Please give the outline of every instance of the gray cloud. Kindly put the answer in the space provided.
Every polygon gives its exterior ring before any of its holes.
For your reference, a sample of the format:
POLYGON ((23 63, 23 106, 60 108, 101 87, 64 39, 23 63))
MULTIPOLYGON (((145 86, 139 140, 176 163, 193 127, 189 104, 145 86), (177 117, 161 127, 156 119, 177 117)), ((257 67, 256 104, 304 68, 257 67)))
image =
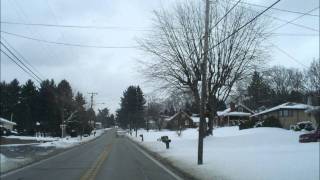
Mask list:
MULTIPOLYGON (((48 0, 49 4, 45 1, 31 0, 26 1, 20 0, 3 0, 1 4, 1 21, 7 21, 33 23, 41 23, 104 26, 116 26, 127 27, 123 29, 102 30, 86 29, 32 27, 1 24, 1 30, 47 40, 81 44, 107 46, 136 46, 135 38, 144 36, 145 32, 132 29, 152 28, 152 11, 161 7, 168 8, 177 1, 171 0, 95 0, 91 1, 79 0, 48 0)), ((100 93, 96 98, 96 102, 105 102, 105 105, 98 105, 97 108, 108 107, 114 111, 118 106, 120 98, 124 89, 131 84, 140 85, 145 81, 137 72, 136 59, 145 58, 138 49, 106 49, 84 48, 47 44, 1 34, 4 38, 22 54, 47 78, 54 78, 57 82, 65 78, 71 83, 75 90, 80 91, 87 95, 87 92, 94 91, 100 93)), ((301 37, 282 36, 270 38, 270 41, 289 53, 304 64, 309 65, 313 58, 319 57, 319 36, 301 37)), ((1 76, 2 80, 10 81, 14 78, 18 78, 21 83, 31 78, 1 54, 2 63, 1 76)), ((304 12, 319 6, 319 2, 315 0, 302 1, 298 0, 283 0, 276 7, 304 12)), ((269 51, 272 58, 271 65, 283 65, 291 67, 304 68, 274 48, 269 51)), ((315 34, 319 33, 289 25, 276 31, 283 33, 294 33, 315 34)), ((319 17, 305 17, 295 23, 319 29, 319 17)), ((269 14, 287 20, 291 20, 299 15, 270 10, 269 14)), ((251 2, 268 6, 272 1, 262 0, 250 1, 251 2)), ((148 92, 153 88, 144 84, 143 89, 148 92)), ((275 21, 276 25, 283 23, 275 21)))

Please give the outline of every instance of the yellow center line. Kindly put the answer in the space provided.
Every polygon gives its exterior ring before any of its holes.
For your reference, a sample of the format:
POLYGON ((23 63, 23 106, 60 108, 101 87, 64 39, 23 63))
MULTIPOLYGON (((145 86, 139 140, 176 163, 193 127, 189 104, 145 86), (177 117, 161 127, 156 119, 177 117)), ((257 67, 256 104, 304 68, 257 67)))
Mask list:
POLYGON ((100 169, 103 163, 107 158, 110 151, 112 147, 112 143, 106 146, 106 147, 100 155, 98 159, 93 164, 81 177, 80 180, 94 180, 100 169))

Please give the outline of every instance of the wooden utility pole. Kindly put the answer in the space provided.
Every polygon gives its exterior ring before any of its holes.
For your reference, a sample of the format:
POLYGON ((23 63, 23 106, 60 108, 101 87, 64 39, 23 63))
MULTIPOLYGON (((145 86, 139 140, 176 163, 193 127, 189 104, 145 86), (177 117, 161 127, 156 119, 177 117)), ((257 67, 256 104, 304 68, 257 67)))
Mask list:
MULTIPOLYGON (((91 92, 87 94, 91 94, 91 102, 90 107, 92 111, 93 109, 93 100, 94 96, 98 94, 97 92, 91 92)), ((92 122, 93 120, 90 118, 89 122, 92 127, 94 127, 94 123, 93 125, 92 122)))
POLYGON ((209 38, 209 13, 210 7, 209 0, 206 0, 205 15, 205 26, 204 45, 203 60, 201 69, 202 73, 202 79, 201 77, 202 85, 201 95, 200 110, 200 119, 199 128, 198 147, 198 165, 204 164, 203 163, 203 140, 205 133, 205 122, 206 117, 205 116, 206 112, 207 94, 207 64, 208 58, 209 38))

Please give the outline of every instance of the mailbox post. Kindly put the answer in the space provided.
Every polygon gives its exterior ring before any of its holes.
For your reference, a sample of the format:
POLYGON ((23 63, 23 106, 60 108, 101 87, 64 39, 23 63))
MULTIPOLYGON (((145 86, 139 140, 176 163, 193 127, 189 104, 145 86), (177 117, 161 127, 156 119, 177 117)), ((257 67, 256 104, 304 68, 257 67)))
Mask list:
POLYGON ((169 136, 162 136, 161 139, 162 142, 166 144, 166 149, 169 149, 169 145, 171 141, 168 137, 169 136))

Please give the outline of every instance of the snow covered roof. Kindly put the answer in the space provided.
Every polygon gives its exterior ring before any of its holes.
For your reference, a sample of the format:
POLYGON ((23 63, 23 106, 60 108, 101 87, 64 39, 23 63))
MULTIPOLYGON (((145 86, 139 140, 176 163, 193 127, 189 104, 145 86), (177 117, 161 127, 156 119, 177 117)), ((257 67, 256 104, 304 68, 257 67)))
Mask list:
MULTIPOLYGON (((228 108, 222 111, 217 111, 217 115, 220 116, 250 116, 251 114, 252 113, 238 112, 235 111, 231 112, 230 113, 231 109, 231 108, 228 108)), ((235 108, 238 108, 240 106, 247 110, 248 111, 253 113, 253 111, 244 105, 243 104, 239 104, 235 106, 237 107, 235 108)))
POLYGON ((225 116, 250 116, 251 114, 252 113, 240 112, 233 111, 235 112, 229 112, 222 115, 225 116))
POLYGON ((5 124, 16 125, 16 123, 8 120, 0 117, 0 122, 5 124))
POLYGON ((289 102, 286 103, 282 104, 281 104, 272 108, 262 111, 253 115, 252 116, 252 117, 267 113, 278 110, 283 109, 291 109, 302 110, 306 110, 313 107, 313 106, 305 104, 289 102))
POLYGON ((182 114, 186 117, 190 119, 191 119, 189 115, 183 111, 180 111, 178 112, 172 116, 168 118, 163 119, 166 121, 170 121, 177 117, 178 115, 182 114))
MULTIPOLYGON (((195 123, 199 123, 200 121, 200 117, 195 116, 191 116, 192 121, 195 123)), ((206 122, 208 122, 208 118, 206 118, 206 122)))

